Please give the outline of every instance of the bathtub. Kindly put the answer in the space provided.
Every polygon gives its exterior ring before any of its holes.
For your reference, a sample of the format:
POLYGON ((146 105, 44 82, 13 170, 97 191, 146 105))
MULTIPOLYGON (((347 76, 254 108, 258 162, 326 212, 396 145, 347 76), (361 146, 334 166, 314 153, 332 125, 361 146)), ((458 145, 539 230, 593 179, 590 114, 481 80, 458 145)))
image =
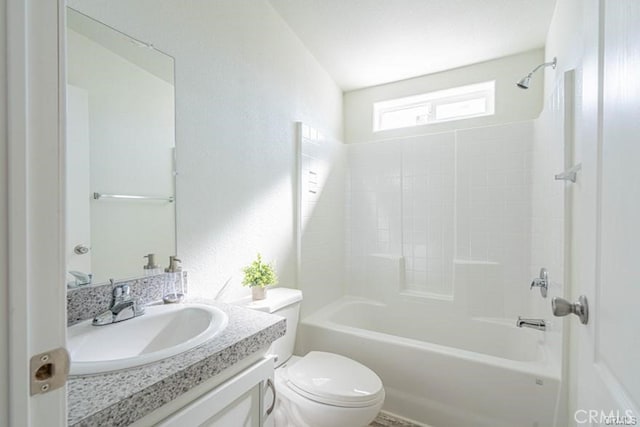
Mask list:
POLYGON ((345 297, 304 318, 299 325, 298 350, 303 354, 314 349, 338 353, 359 361, 374 370, 382 379, 387 396, 383 409, 387 411, 432 427, 553 427, 560 382, 559 367, 548 358, 542 341, 544 333, 529 329, 515 328, 515 319, 511 322, 492 319, 464 318, 454 311, 446 309, 446 305, 420 306, 387 305, 361 298, 345 297), (430 311, 417 317, 414 311, 426 309, 430 311), (418 318, 430 319, 418 324, 413 320, 418 318))

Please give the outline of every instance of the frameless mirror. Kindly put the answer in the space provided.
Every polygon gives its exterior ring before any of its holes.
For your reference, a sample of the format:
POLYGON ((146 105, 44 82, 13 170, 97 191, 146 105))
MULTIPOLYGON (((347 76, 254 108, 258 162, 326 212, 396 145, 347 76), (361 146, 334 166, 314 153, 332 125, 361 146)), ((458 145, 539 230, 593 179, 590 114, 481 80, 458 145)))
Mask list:
POLYGON ((176 252, 175 201, 175 160, 174 59, 150 46, 70 8, 67 8, 67 145, 66 149, 67 191, 67 255, 68 285, 73 286, 86 282, 91 274, 93 283, 103 282, 111 278, 129 278, 143 275, 144 255, 155 252, 157 263, 163 262, 176 252))

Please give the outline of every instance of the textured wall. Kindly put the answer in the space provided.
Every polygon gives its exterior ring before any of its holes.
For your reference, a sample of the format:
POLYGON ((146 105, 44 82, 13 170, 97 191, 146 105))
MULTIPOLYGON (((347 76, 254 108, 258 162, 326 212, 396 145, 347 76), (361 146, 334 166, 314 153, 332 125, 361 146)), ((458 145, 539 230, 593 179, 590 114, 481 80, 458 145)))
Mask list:
POLYGON ((178 168, 177 187, 177 224, 178 254, 191 274, 192 291, 196 294, 214 296, 228 280, 233 285, 225 291, 224 298, 231 298, 247 291, 240 289, 241 269, 260 251, 265 259, 276 261, 281 285, 296 287, 295 208, 296 155, 295 150, 295 121, 310 123, 334 139, 342 140, 342 93, 331 79, 266 1, 241 0, 205 1, 138 0, 94 1, 74 0, 70 5, 175 57, 176 69, 176 139, 178 168))

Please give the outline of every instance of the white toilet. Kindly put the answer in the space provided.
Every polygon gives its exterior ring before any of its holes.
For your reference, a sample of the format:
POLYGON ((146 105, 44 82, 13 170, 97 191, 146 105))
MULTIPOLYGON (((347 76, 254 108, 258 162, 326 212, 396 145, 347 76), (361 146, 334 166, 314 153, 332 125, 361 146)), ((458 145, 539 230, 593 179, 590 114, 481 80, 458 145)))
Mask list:
POLYGON ((245 302, 246 307, 279 315, 287 318, 287 330, 285 335, 272 344, 269 353, 276 355, 275 383, 277 394, 275 413, 275 427, 360 427, 368 425, 376 416, 381 408, 386 395, 380 378, 369 368, 351 359, 332 353, 312 351, 303 357, 293 356, 293 352, 302 294, 300 290, 284 288, 269 289, 265 300, 245 302))

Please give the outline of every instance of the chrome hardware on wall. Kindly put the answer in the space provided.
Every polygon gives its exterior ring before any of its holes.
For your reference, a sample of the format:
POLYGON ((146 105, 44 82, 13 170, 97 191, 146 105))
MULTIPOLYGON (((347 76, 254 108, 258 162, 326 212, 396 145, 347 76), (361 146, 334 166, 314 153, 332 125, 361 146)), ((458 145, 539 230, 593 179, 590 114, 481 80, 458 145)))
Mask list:
POLYGON ((582 295, 579 298, 578 302, 572 303, 560 297, 554 297, 552 300, 552 309, 554 316, 562 317, 572 313, 578 316, 582 324, 588 324, 588 302, 586 296, 582 295))
POLYGON ((547 298, 548 289, 549 285, 548 272, 544 267, 540 269, 539 277, 534 279, 531 283, 530 289, 533 289, 535 287, 540 287, 540 292, 543 298, 547 298))
POLYGON ((519 316, 515 325, 520 328, 525 327, 534 329, 542 331, 546 331, 546 324, 545 320, 541 319, 526 319, 519 316))
POLYGON ((74 253, 79 255, 83 255, 88 253, 90 250, 91 249, 83 244, 79 244, 74 247, 74 253))
POLYGON ((67 273, 75 279, 67 283, 67 287, 74 288, 80 286, 88 285, 92 283, 92 273, 86 273, 74 270, 67 273))

